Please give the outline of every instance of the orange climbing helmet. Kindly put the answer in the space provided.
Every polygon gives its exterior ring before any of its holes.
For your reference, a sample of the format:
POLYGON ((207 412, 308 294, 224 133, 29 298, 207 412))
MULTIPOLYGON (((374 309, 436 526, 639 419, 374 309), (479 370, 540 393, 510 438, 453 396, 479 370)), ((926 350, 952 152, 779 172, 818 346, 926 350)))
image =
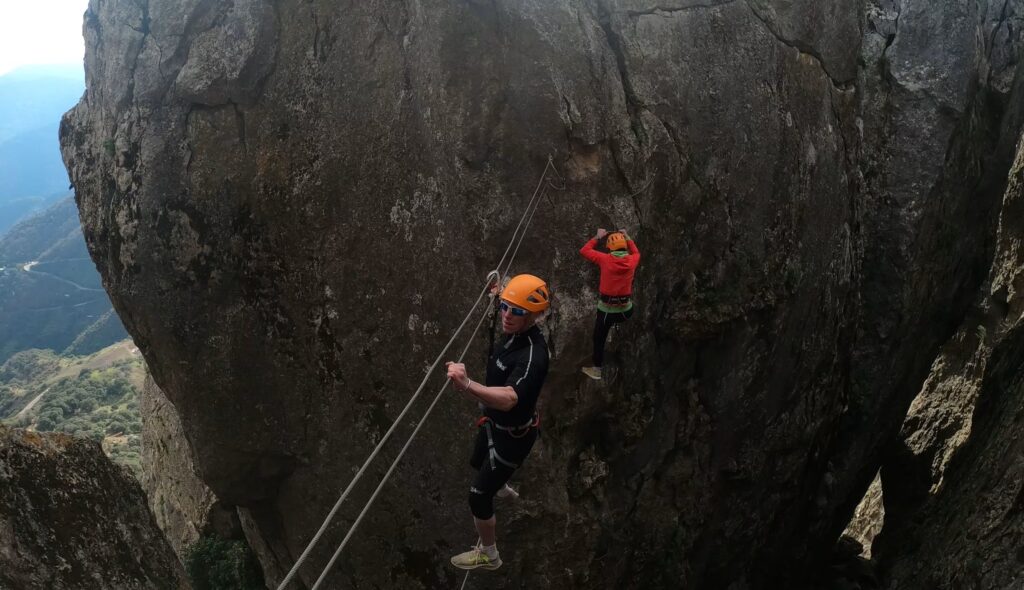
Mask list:
POLYGON ((512 278, 501 293, 500 298, 510 304, 532 312, 539 312, 548 308, 550 296, 546 283, 541 279, 535 276, 527 274, 521 274, 512 278))
POLYGON ((625 249, 627 246, 625 235, 620 232, 614 232, 607 235, 606 244, 607 248, 611 251, 615 251, 625 249))

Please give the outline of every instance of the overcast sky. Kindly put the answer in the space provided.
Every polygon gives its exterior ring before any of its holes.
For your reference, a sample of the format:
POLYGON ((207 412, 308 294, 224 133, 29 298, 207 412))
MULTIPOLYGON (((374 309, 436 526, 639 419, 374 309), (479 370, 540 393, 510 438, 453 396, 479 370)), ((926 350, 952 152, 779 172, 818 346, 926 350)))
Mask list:
POLYGON ((0 0, 0 76, 20 66, 34 64, 82 64, 84 53, 82 30, 83 15, 88 5, 88 0, 0 0))

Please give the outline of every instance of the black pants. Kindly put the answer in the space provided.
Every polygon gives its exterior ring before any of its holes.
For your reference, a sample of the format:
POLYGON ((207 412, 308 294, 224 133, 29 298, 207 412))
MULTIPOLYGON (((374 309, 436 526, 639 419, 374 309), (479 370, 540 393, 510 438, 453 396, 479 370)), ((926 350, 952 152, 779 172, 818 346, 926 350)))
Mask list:
POLYGON ((531 428, 522 437, 516 438, 505 432, 495 428, 491 428, 496 450, 501 459, 517 467, 513 467, 496 459, 492 463, 489 451, 487 433, 484 427, 479 427, 470 464, 477 472, 470 489, 469 502, 472 513, 477 519, 488 520, 494 515, 493 500, 494 496, 507 482, 518 466, 525 460, 536 440, 538 433, 537 428, 531 428))
POLYGON ((631 307, 628 311, 611 313, 598 310, 596 318, 593 339, 593 365, 600 368, 603 364, 604 354, 604 349, 607 337, 612 327, 616 324, 624 322, 632 316, 633 310, 631 307))

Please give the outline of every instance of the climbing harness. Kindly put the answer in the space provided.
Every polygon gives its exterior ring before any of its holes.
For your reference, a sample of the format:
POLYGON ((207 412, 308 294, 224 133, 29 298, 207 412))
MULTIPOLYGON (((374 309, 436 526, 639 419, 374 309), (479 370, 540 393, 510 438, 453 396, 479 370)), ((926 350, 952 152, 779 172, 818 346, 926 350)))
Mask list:
POLYGON ((532 429, 538 428, 540 424, 540 420, 539 413, 535 413, 531 419, 523 424, 516 426, 507 426, 496 423, 489 416, 482 416, 477 421, 476 426, 479 427, 489 424, 495 429, 505 432, 510 436, 514 438, 521 438, 527 434, 532 429))
POLYGON ((600 294, 599 297, 601 301, 607 304, 616 306, 621 305, 625 305, 631 302, 632 295, 621 295, 615 296, 600 294))
POLYGON ((497 468, 497 462, 512 469, 517 469, 520 464, 513 463, 501 457, 496 449, 494 439, 493 430, 499 430, 504 432, 513 438, 519 439, 525 436, 534 428, 539 427, 539 417, 536 413, 529 421, 524 424, 517 426, 506 426, 498 424, 489 417, 485 416, 479 418, 476 424, 478 428, 480 427, 484 428, 487 438, 489 463, 492 470, 497 468))
MULTIPOLYGON (((486 295, 493 305, 494 294, 490 292, 494 283, 501 285, 506 279, 542 197, 546 195, 547 186, 561 191, 565 188, 564 181, 554 166, 553 158, 549 155, 546 165, 535 190, 497 266, 488 273, 485 284, 473 305, 447 343, 438 355, 409 401, 375 447, 341 495, 319 529, 278 587, 278 590, 285 589, 326 531, 330 523, 347 497, 418 398, 432 374, 469 321, 486 295), (547 179, 550 170, 562 180, 561 186, 550 183, 547 179)), ((332 557, 311 589, 317 590, 327 577, 329 572, 416 436, 441 398, 451 380, 446 379, 410 436, 351 526, 332 557)), ((462 361, 490 310, 485 308, 458 360, 462 361)))
POLYGON ((497 468, 497 462, 512 469, 517 469, 520 465, 506 460, 499 455, 495 447, 493 435, 493 429, 495 425, 488 418, 483 418, 478 421, 478 427, 483 427, 486 433, 488 444, 488 459, 491 469, 494 470, 497 468))

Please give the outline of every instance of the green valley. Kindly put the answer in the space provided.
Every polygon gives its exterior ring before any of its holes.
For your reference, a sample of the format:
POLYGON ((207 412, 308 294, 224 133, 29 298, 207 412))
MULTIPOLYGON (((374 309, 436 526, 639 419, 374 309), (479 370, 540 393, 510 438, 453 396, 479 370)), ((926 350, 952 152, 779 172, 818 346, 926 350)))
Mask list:
POLYGON ((105 451, 115 461, 130 468, 137 477, 140 472, 139 460, 141 423, 138 408, 138 398, 145 376, 145 366, 140 353, 130 340, 124 340, 87 356, 60 355, 48 350, 31 349, 17 353, 0 366, 0 421, 8 425, 42 431, 54 431, 92 439, 101 442, 105 451))

